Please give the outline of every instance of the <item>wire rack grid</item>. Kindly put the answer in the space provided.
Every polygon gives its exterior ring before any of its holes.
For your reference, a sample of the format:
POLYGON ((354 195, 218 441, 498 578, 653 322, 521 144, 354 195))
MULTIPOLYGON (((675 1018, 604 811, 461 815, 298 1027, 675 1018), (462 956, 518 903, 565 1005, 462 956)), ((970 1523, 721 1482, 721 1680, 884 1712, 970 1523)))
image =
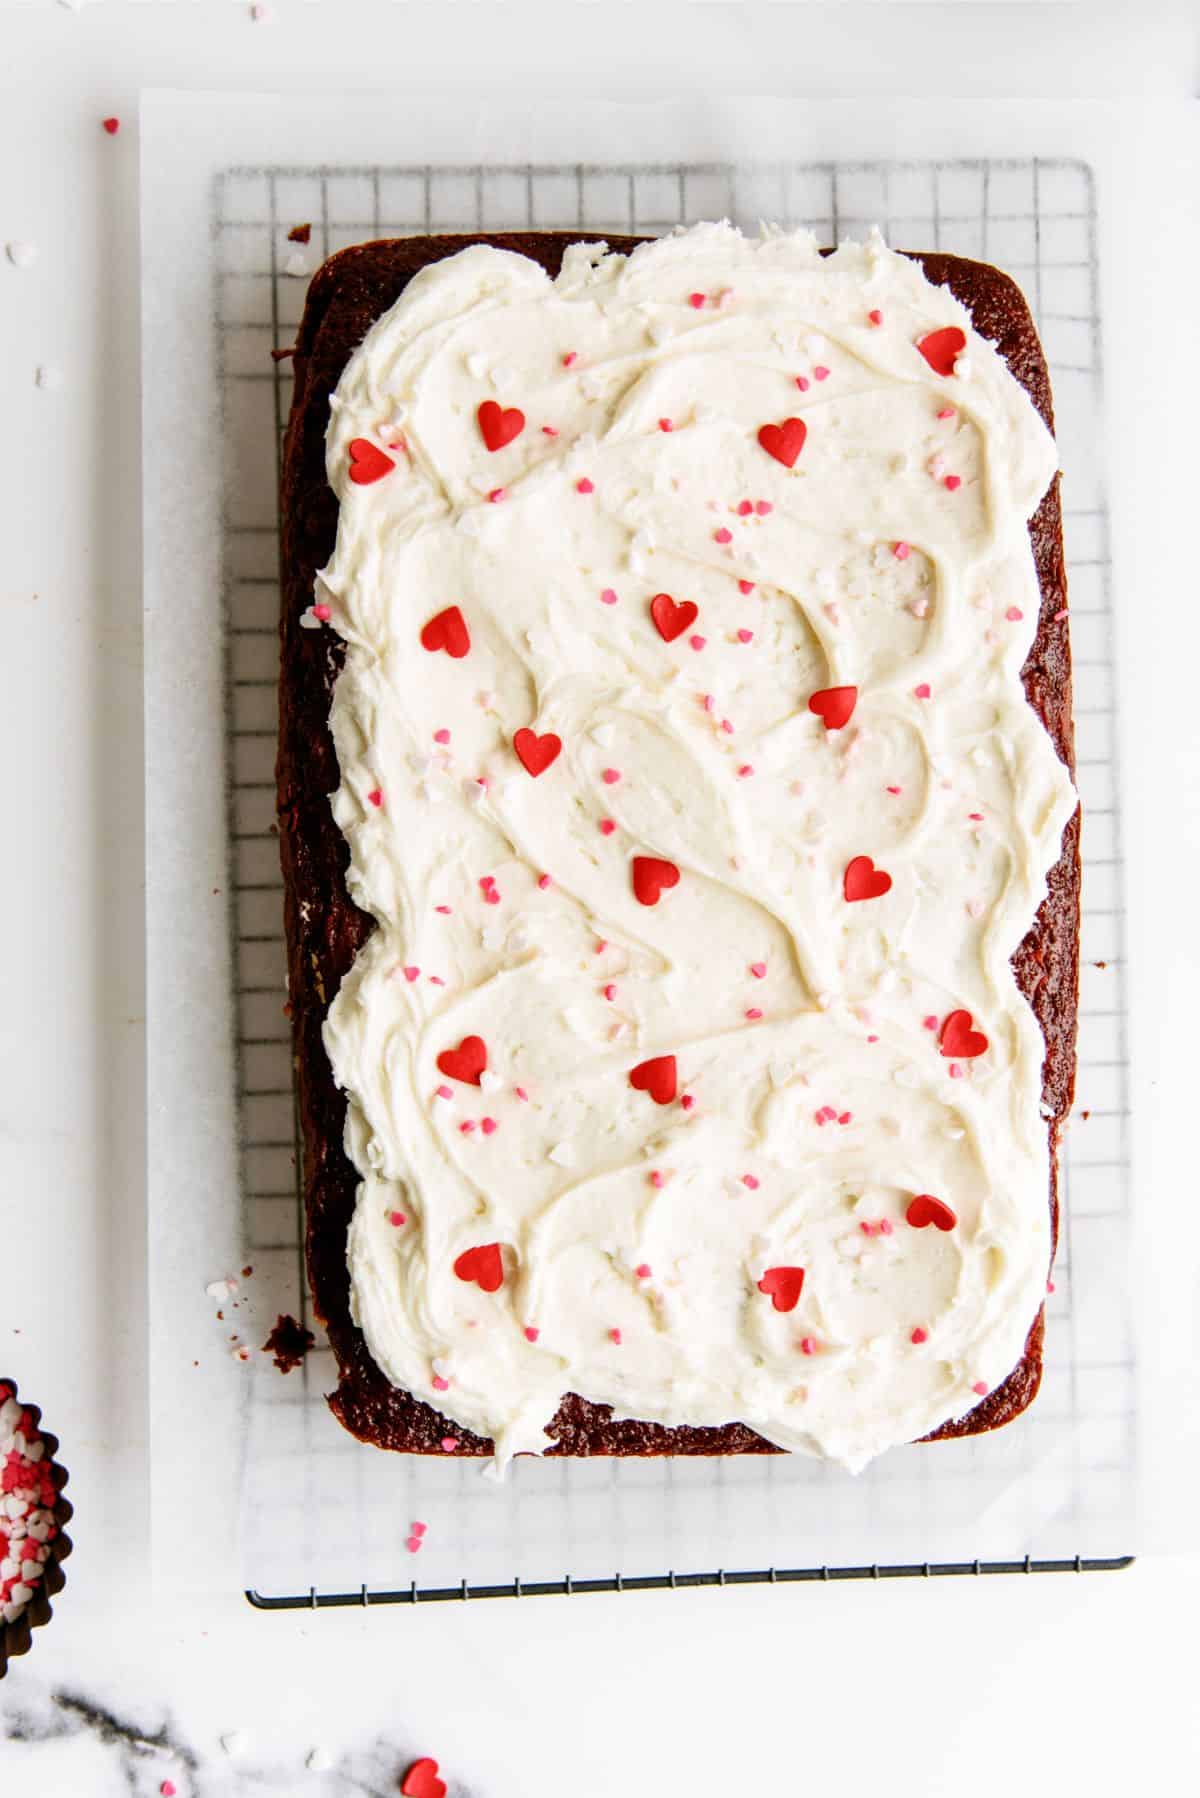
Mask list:
POLYGON ((503 1495, 484 1491, 473 1469, 365 1450, 334 1424, 322 1397, 334 1382, 331 1352, 322 1343, 286 1384, 265 1363, 253 1372, 242 1465, 244 1541, 251 1601, 269 1608, 838 1578, 1075 1570, 1126 1565, 1135 1446, 1134 1363, 1124 1280, 1129 1226, 1128 1072, 1110 563, 1099 444, 1102 391, 1096 212, 1091 169, 1077 161, 1030 160, 867 163, 229 168, 215 181, 212 220, 219 364, 225 440, 224 535, 231 916, 245 1246, 264 1302, 310 1321, 303 1257, 303 1188, 285 997, 282 891, 274 829, 278 454, 291 398, 291 366, 268 353, 289 342, 302 312, 308 275, 328 254, 371 237, 484 229, 577 228, 583 233, 656 233, 697 217, 807 225, 828 243, 880 226, 896 246, 947 250, 1004 266, 1028 294, 1052 370, 1063 462, 1084 861, 1079 1104, 1062 1162, 1063 1216, 1042 1393, 1030 1414, 997 1436, 893 1452, 857 1482, 796 1456, 688 1461, 520 1463, 503 1495), (427 1584, 399 1580, 409 1517, 418 1505, 449 1520, 427 1584), (662 1572, 685 1557, 712 1573, 662 1572), (945 1551, 993 1546, 993 1559, 945 1551), (309 225, 307 246, 288 235, 309 225))

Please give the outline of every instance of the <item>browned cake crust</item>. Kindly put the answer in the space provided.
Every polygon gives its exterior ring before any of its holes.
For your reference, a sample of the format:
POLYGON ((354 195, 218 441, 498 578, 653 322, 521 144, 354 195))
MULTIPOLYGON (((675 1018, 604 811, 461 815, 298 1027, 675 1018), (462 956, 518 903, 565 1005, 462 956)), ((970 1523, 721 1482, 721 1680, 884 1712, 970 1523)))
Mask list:
MULTIPOLYGON (((328 1401, 343 1424, 362 1440, 404 1452, 439 1453, 443 1436, 453 1433, 463 1454, 486 1455, 492 1447, 386 1380, 351 1317, 346 1243, 359 1178, 342 1145, 346 1100, 335 1085, 321 1033, 329 1004, 374 924, 345 890, 348 850, 328 803, 340 777, 327 721, 344 645, 331 631, 303 631, 298 620, 313 599, 314 576, 333 554, 339 506, 326 480, 324 445, 330 397, 355 347, 419 269, 472 243, 485 242, 527 255, 556 275, 565 249, 579 234, 552 232, 420 237, 381 241, 346 250, 328 260, 312 280, 295 350, 293 402, 285 439, 281 488, 282 589, 278 807, 295 1056, 305 1153, 308 1269, 316 1311, 327 1329, 339 1368, 339 1385, 328 1401)), ((1072 1102, 1075 1069, 1080 881, 1078 811, 1068 826, 1036 921, 1012 962, 1046 1039, 1043 1091, 1050 1143, 1050 1206, 1057 1239, 1057 1149, 1060 1126, 1072 1102)), ((1074 772, 1071 676, 1059 485, 1056 477, 1029 526, 1041 597, 1038 629, 1023 675, 1026 693, 1065 764, 1074 772)), ((1048 370, 1028 307, 1014 281, 990 266, 944 254, 915 255, 931 282, 947 285, 971 311, 976 328, 996 346, 1050 428, 1054 429, 1048 370)), ((700 1429, 615 1420, 610 1407, 567 1395, 549 1428, 559 1452, 571 1454, 717 1454, 778 1452, 742 1422, 700 1429)), ((936 1438, 977 1433, 1010 1421, 1032 1401, 1041 1379, 1044 1318, 1038 1313, 1015 1371, 964 1417, 939 1428, 936 1438)), ((629 252, 641 239, 608 237, 612 250, 629 252)))

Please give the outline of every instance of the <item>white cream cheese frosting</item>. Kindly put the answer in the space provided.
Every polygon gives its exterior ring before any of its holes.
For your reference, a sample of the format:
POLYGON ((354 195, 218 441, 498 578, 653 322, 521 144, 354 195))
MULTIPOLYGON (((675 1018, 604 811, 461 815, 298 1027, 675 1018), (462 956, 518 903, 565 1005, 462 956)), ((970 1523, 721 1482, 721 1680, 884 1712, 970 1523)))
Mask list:
POLYGON ((355 1315, 384 1374, 509 1455, 550 1447, 546 1429, 566 1392, 669 1426, 746 1422, 773 1443, 852 1467, 970 1410, 1018 1361, 1044 1292, 1050 1251, 1047 1126, 1039 1110, 1043 1038, 1009 966, 1041 899, 1076 795, 1019 682, 1040 605, 1026 524, 1057 468, 1054 444, 1022 389, 959 302, 875 237, 822 260, 807 233, 746 237, 724 224, 695 226, 621 256, 577 244, 556 281, 520 255, 472 246, 420 271, 350 360, 333 401, 326 461, 341 506, 337 544, 316 596, 347 648, 330 718, 342 773, 333 811, 350 847, 349 891, 379 923, 333 1003, 324 1033, 361 1182, 348 1248, 355 1315))

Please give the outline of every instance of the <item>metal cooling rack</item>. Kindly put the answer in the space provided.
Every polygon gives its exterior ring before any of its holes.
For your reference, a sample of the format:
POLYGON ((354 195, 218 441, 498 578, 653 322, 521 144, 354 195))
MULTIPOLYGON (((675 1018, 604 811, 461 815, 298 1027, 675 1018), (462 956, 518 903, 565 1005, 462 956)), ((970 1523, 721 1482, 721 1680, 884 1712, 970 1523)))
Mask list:
MULTIPOLYGON (((734 166, 729 164, 230 168, 215 180, 212 211, 220 381, 227 455, 224 508, 230 882, 245 1245, 263 1301, 309 1322, 300 1144, 284 998, 286 968, 274 806, 278 588, 277 479, 281 435, 291 401, 291 364, 270 362, 269 351, 292 341, 310 274, 329 253, 376 236, 510 228, 578 228, 584 235, 660 233, 685 220, 726 216, 752 228, 760 218, 812 228, 823 242, 861 235, 874 223, 899 247, 942 249, 996 263, 1015 275, 1030 300, 1052 371, 1067 478, 1065 522, 1076 690, 1078 784, 1085 811, 1079 1105, 1063 1156, 1061 1237, 1048 1318, 1047 1384, 1031 1415, 1004 1433, 1007 1476, 1036 1488, 1047 1431, 1071 1430, 1070 1500, 1059 1528, 1085 1535, 1106 1517, 1129 1517, 1134 1446, 1133 1357, 1123 1289, 1111 1271, 1126 1261, 1129 1163, 1124 937, 1108 520, 1094 446, 1100 439, 1101 364, 1095 198, 1090 168, 1076 161, 1028 160, 734 166), (307 248, 288 240, 290 227, 311 225, 307 248)), ((360 1447, 330 1422, 322 1394, 334 1384, 332 1354, 323 1343, 286 1384, 264 1367, 253 1374, 246 1445, 244 1517, 258 1548, 290 1512, 310 1511, 295 1527, 316 1544, 321 1518, 353 1505, 358 1526, 378 1544, 380 1503, 360 1447)), ((1128 1565, 1129 1556, 1063 1554, 1039 1558, 941 1561, 417 1585, 324 1580, 284 1596, 246 1595, 263 1609, 839 1579, 1110 1569, 1128 1565)), ((971 1447, 964 1464, 941 1445, 891 1485, 875 1476, 854 1485, 920 1508, 972 1470, 971 1447)), ((575 1475, 579 1510, 605 1492, 616 1507, 632 1471, 615 1464, 575 1475)), ((684 1467, 657 1464, 663 1497, 683 1513, 698 1496, 684 1467)), ((735 1502, 737 1470, 720 1466, 710 1475, 714 1506, 735 1502)), ((816 1466, 806 1479, 840 1507, 849 1501, 816 1466)), ((758 1470, 769 1494, 785 1488, 776 1456, 758 1470)), ((383 1559, 394 1568, 401 1551, 394 1520, 383 1559)), ((572 1497, 566 1474, 553 1496, 572 1497)), ((461 1482, 465 1468, 438 1470, 461 1482)))

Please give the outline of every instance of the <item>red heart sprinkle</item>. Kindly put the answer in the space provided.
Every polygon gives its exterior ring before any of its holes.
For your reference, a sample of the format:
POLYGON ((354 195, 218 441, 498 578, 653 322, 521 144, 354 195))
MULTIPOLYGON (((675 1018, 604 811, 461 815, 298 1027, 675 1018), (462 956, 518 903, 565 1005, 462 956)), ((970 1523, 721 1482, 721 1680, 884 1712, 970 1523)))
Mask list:
POLYGON ((561 738, 552 732, 538 736, 531 728, 525 727, 518 730, 513 737, 514 750, 522 764, 530 775, 535 778, 541 775, 558 757, 562 748, 561 738))
POLYGON ((797 1267, 780 1266, 766 1270, 762 1278, 757 1284, 758 1290, 771 1298, 774 1310, 781 1312, 789 1312, 794 1309, 800 1298, 805 1278, 805 1269, 797 1267))
POLYGON ((919 1194, 911 1200, 905 1214, 907 1223, 914 1228, 921 1229, 933 1224, 941 1231, 948 1232, 956 1226, 957 1218, 953 1210, 941 1200, 929 1194, 919 1194))
POLYGON ((861 901, 884 896, 892 886, 891 876, 881 869, 877 870, 870 856, 861 855, 852 859, 845 868, 843 880, 844 896, 847 902, 861 901))
POLYGON ((473 1247, 462 1253, 453 1263, 453 1272, 464 1283, 476 1283, 485 1293, 492 1293, 500 1289, 504 1280, 503 1260, 499 1243, 490 1243, 473 1247))
POLYGON ((929 334, 919 341, 916 347, 934 372, 942 377, 954 375, 956 359, 966 347, 965 333, 958 327, 945 327, 929 334))
POLYGON ((444 650, 452 659, 461 659, 467 655, 471 646, 470 634, 465 620, 458 606, 451 606, 436 615, 425 624, 420 635, 421 644, 429 652, 444 650))
POLYGON ((522 433, 526 422, 524 413, 518 408, 503 410, 497 402, 489 399, 481 403, 477 412, 478 425, 488 451, 494 453, 506 446, 522 433))
POLYGON ((120 121, 118 117, 110 116, 102 120, 103 130, 110 135, 116 135, 120 128, 120 121))
POLYGON ((350 462, 349 475, 351 482, 361 485, 372 484, 387 475, 395 466, 394 459, 384 453, 378 446, 362 437, 351 440, 349 447, 350 462))
POLYGON ((858 691, 857 686, 843 686, 816 691, 810 697, 808 703, 810 712, 822 719, 827 731, 839 730, 847 724, 856 706, 858 691))
POLYGON ((941 1055, 951 1059, 973 1059, 985 1053, 990 1045, 986 1035, 972 1029, 973 1019, 969 1011, 962 1009, 949 1013, 943 1023, 939 1040, 941 1055))
POLYGON ((485 1041, 475 1034, 464 1037, 456 1049, 447 1049, 437 1056, 437 1067, 445 1075, 466 1084, 481 1085, 480 1076, 487 1066, 487 1051, 485 1041))
POLYGON ((632 878, 634 893, 639 902, 647 907, 656 905, 663 890, 675 887, 680 880, 680 872, 677 866, 668 860, 644 856, 634 856, 632 863, 632 878))
POLYGON ((438 1762, 430 1757, 423 1757, 412 1764, 404 1776, 400 1790, 404 1798, 444 1798, 447 1790, 445 1782, 438 1777, 438 1762))
POLYGON ((628 1077, 630 1086, 635 1090, 644 1091, 659 1105, 667 1105, 675 1099, 677 1088, 676 1057, 672 1054, 646 1060, 631 1070, 628 1077))
POLYGON ((759 429, 757 436, 760 446, 773 458, 789 469, 793 467, 804 445, 807 434, 807 427, 803 420, 790 416, 779 424, 766 424, 759 429))
POLYGON ((669 643, 679 637, 698 618, 698 606, 692 601, 676 602, 669 594, 659 593, 651 600, 650 609, 652 619, 662 639, 669 643))

